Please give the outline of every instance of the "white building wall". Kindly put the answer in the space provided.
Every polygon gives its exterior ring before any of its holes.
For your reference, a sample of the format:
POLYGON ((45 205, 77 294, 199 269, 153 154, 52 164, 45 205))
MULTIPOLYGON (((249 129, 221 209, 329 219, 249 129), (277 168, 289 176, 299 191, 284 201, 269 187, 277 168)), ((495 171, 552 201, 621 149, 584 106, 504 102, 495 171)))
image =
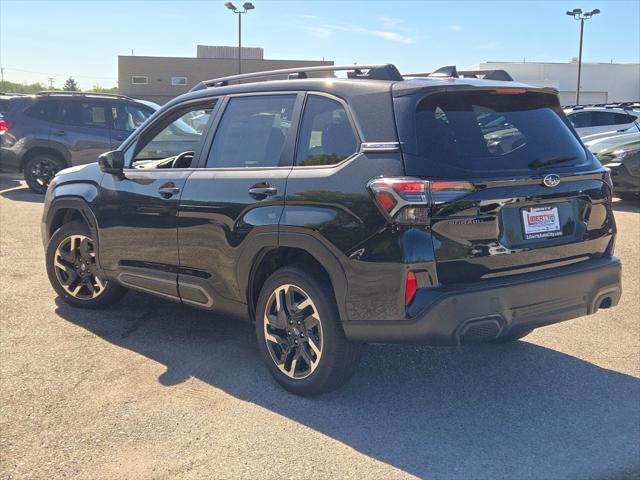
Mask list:
MULTIPOLYGON (((590 63, 582 63, 580 103, 585 104, 594 103, 640 101, 640 64, 590 63)), ((508 72, 517 81, 538 86, 546 86, 555 88, 559 91, 561 105, 575 104, 577 76, 577 63, 544 63, 486 62, 467 68, 471 70, 483 70, 502 69, 508 72)))

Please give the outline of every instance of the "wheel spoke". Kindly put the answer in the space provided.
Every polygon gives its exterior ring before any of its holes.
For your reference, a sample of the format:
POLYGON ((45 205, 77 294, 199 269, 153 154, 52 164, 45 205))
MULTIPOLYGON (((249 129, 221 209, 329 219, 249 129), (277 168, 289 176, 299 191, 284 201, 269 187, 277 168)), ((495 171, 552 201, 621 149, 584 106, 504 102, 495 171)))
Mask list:
POLYGON ((313 359, 310 351, 307 345, 302 345, 300 349, 300 355, 311 371, 315 370, 315 366, 317 362, 313 359))
POLYGON ((299 357, 299 353, 296 353, 293 358, 290 365, 289 369, 286 370, 289 375, 293 377, 295 376, 295 373, 299 357))
POLYGON ((320 358, 321 351, 317 343, 316 344, 316 339, 312 336, 308 336, 307 339, 307 344, 308 344, 310 348, 316 356, 316 358, 320 358))
POLYGON ((90 258, 92 256, 91 247, 91 243, 90 239, 86 238, 83 238, 80 243, 78 250, 80 254, 80 256, 86 259, 90 258))

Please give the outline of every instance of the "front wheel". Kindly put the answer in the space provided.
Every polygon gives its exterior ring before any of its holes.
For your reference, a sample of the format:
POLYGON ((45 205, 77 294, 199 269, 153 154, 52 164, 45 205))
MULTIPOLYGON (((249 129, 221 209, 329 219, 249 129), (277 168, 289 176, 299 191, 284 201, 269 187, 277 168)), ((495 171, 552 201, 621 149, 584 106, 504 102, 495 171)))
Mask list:
POLYGON ((37 193, 45 193, 50 182, 58 171, 66 168, 66 164, 60 159, 54 156, 46 154, 40 154, 34 156, 25 163, 24 168, 24 178, 31 190, 37 193))
POLYGON ((347 381, 353 373, 360 357, 360 346, 346 340, 331 288, 327 283, 298 268, 286 267, 278 270, 267 279, 260 293, 256 310, 256 330, 260 352, 274 378, 286 389, 295 394, 307 396, 320 394, 336 389, 347 381))
POLYGON ((67 303, 75 307, 91 309, 105 308, 118 301, 127 290, 107 279, 96 263, 97 245, 87 225, 83 222, 75 221, 62 226, 54 233, 49 242, 46 254, 46 264, 49 281, 58 295, 67 303))

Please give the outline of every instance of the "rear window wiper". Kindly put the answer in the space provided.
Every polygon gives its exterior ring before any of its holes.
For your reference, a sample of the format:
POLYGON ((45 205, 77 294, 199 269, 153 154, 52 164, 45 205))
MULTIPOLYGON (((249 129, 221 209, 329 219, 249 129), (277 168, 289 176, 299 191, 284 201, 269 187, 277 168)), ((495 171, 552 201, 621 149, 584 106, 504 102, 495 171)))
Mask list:
POLYGON ((537 159, 528 164, 529 168, 536 169, 546 166, 551 165, 562 163, 575 160, 578 157, 574 155, 565 155, 544 159, 537 159))

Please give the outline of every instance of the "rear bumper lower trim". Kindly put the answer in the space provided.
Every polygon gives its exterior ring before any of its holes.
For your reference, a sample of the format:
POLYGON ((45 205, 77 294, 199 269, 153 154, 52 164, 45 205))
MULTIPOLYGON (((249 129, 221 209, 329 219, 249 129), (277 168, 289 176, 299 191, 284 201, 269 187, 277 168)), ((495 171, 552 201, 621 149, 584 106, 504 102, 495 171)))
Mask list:
POLYGON ((355 341, 393 343, 417 343, 437 345, 458 345, 470 341, 473 336, 484 335, 486 340, 595 313, 603 302, 609 307, 616 306, 621 295, 621 265, 618 257, 608 257, 546 271, 520 275, 508 279, 492 280, 468 287, 450 288, 420 289, 414 301, 421 305, 420 311, 412 319, 392 321, 354 321, 342 322, 347 338, 355 341))

